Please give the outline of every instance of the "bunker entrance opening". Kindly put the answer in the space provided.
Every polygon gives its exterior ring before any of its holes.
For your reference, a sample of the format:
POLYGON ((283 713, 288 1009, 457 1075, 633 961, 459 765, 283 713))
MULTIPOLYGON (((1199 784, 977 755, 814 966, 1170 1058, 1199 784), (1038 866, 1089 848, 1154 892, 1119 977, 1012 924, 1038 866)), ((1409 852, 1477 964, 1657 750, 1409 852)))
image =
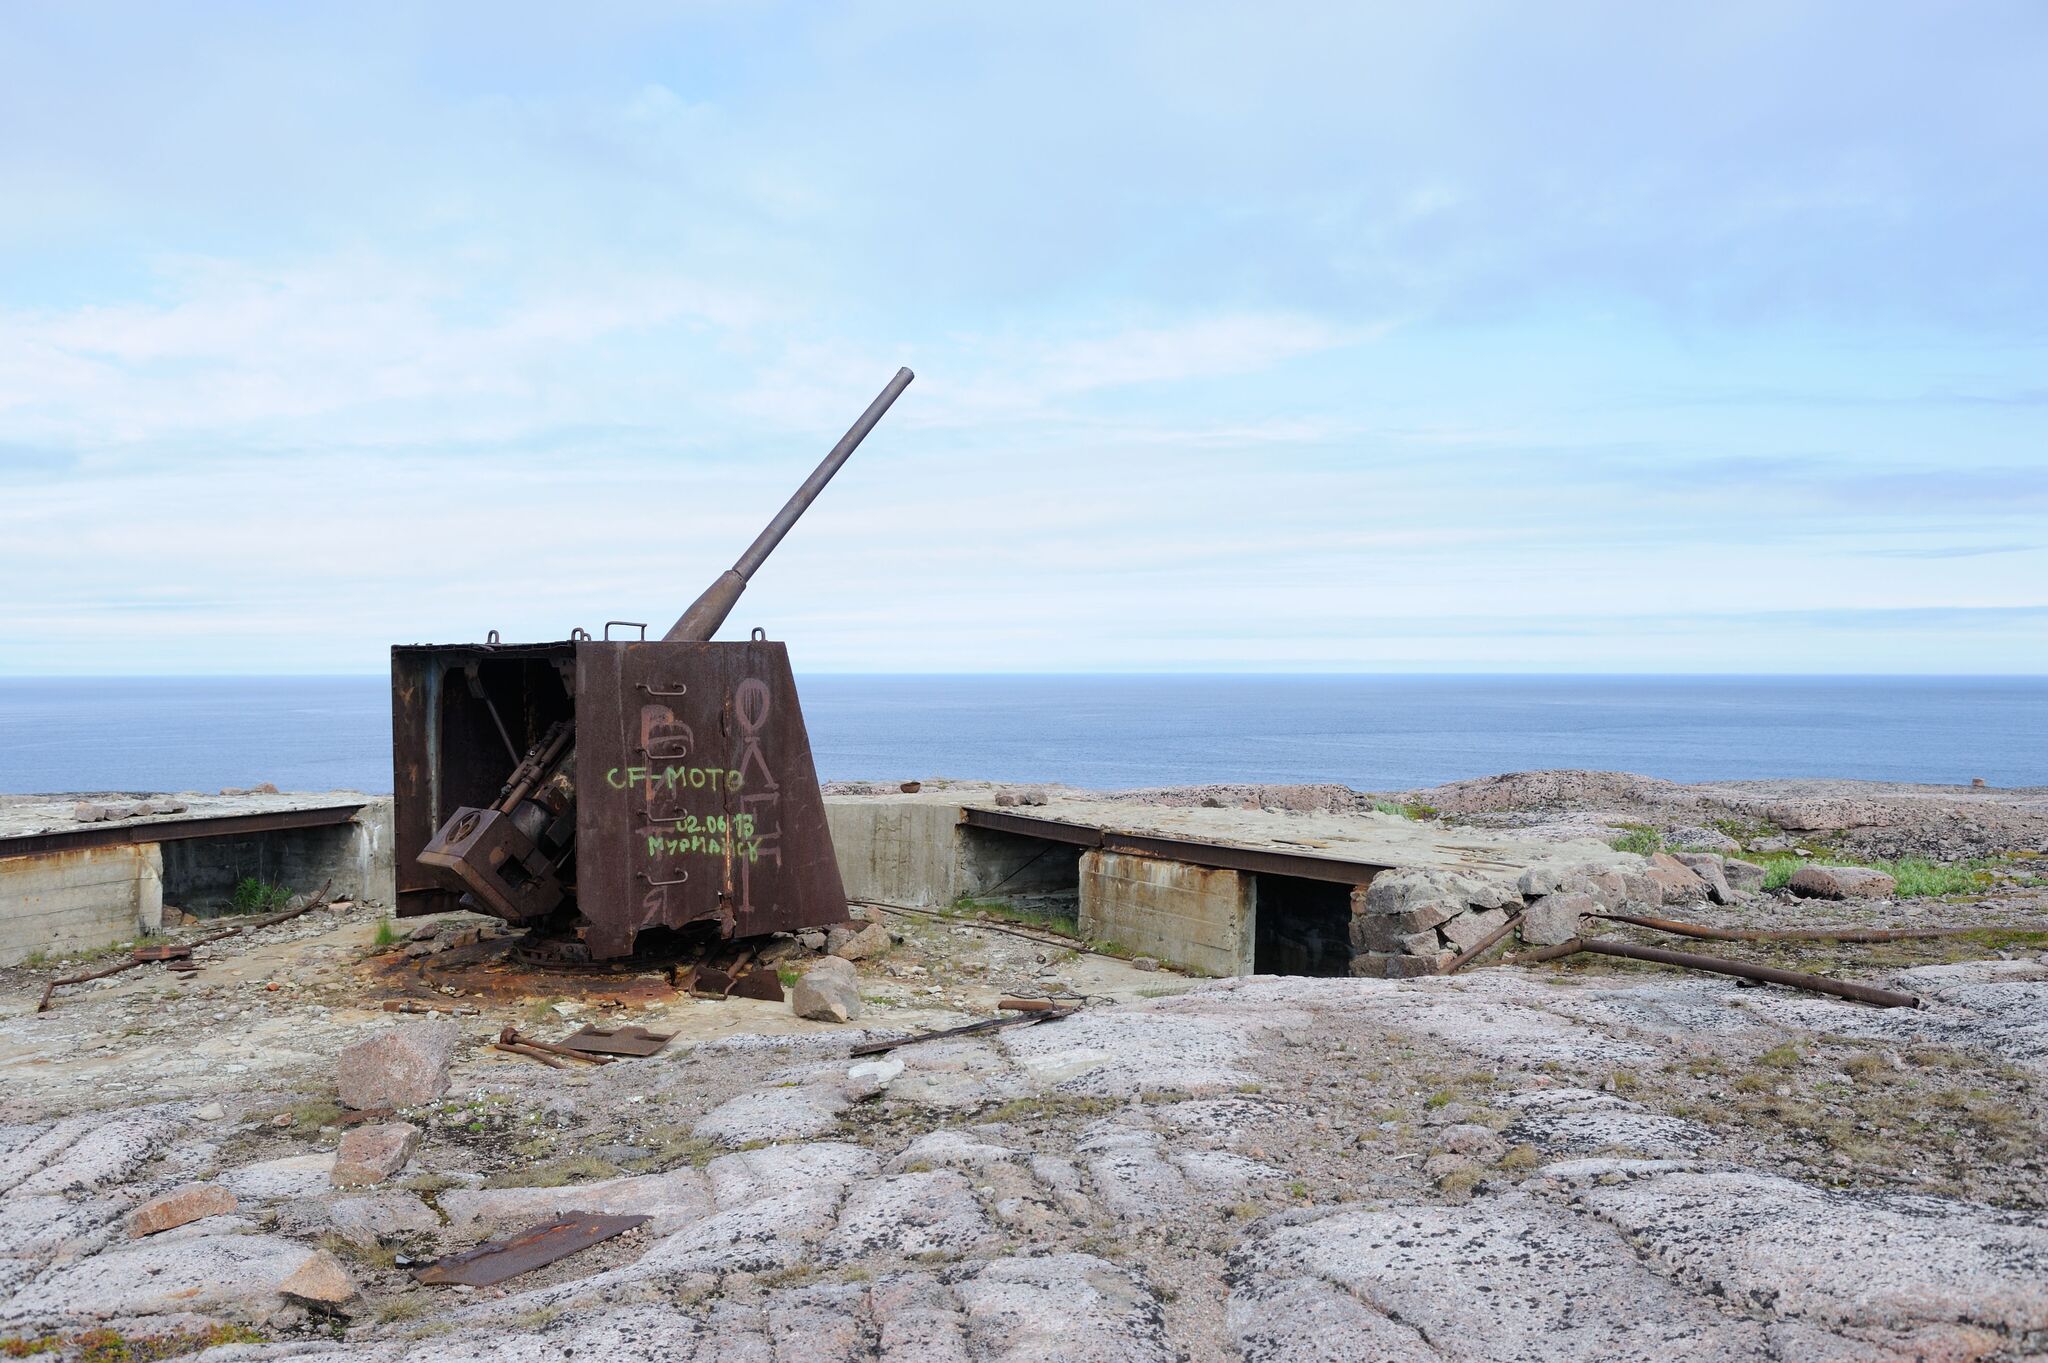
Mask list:
POLYGON ((1081 847, 1070 843, 992 830, 963 826, 959 831, 964 843, 962 898, 998 904, 1021 917, 1038 919, 1069 934, 1078 931, 1081 847))
POLYGON ((1255 875, 1254 969, 1256 973, 1313 976, 1348 976, 1353 951, 1349 936, 1351 888, 1347 885, 1272 874, 1255 875))
POLYGON ((346 824, 247 832, 227 835, 169 840, 162 842, 162 903, 201 917, 275 910, 283 906, 261 895, 317 892, 324 884, 353 890, 363 878, 363 834, 357 824, 346 824))

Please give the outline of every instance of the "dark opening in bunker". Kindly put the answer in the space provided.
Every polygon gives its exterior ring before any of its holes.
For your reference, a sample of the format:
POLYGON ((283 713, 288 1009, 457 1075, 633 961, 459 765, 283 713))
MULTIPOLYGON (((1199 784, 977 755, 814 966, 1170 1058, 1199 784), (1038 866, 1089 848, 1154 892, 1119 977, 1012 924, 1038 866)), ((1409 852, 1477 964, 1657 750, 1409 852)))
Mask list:
POLYGON ((248 880, 302 894, 317 892, 325 885, 341 887, 334 892, 352 891, 364 878, 362 830, 353 823, 271 830, 162 841, 162 903, 198 916, 213 916, 232 911, 252 912, 251 904, 236 904, 236 888, 248 880))
POLYGON ((963 825, 963 895, 1029 919, 1038 919, 1066 933, 1078 932, 1081 845, 963 825))
POLYGON ((1351 886, 1271 874, 1255 875, 1254 971, 1263 974, 1339 976, 1349 975, 1352 950, 1350 942, 1351 886))

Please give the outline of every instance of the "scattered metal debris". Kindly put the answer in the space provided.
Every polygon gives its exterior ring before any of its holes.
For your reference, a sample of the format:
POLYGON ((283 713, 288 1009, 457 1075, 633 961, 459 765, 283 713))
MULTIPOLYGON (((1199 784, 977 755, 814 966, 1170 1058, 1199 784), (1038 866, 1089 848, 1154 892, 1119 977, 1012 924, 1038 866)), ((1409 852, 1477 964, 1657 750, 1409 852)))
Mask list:
POLYGON ((565 1062, 545 1053, 532 1048, 500 1042, 492 1042, 491 1049, 510 1054, 521 1055, 553 1068, 560 1069, 570 1068, 565 1062))
POLYGON ((394 999, 383 1002, 383 1011, 407 1014, 424 1014, 477 1015, 482 1011, 475 1007, 409 999, 394 999))
POLYGON ((165 946, 136 948, 128 959, 107 968, 49 980, 34 1012, 41 1013, 49 1009, 55 992, 59 987, 84 983, 107 977, 147 964, 163 963, 174 969, 181 962, 188 963, 194 949, 199 946, 287 921, 327 903, 332 883, 330 879, 316 895, 300 906, 183 943, 165 946))
POLYGON ((560 1048, 584 1058, 599 1057, 645 1057, 657 1054, 672 1038, 672 1034, 655 1033, 636 1025, 605 1030, 587 1025, 560 1042, 560 1048))
POLYGON ((651 1218, 645 1215, 602 1215, 587 1213, 569 1213, 502 1241, 488 1242, 463 1252, 442 1257, 418 1273, 418 1282, 428 1285, 463 1285, 485 1288, 554 1262, 646 1224, 651 1218))
POLYGON ((523 1035, 515 1027, 508 1025, 502 1029, 497 1039, 500 1048, 529 1052, 539 1052, 596 1065, 612 1064, 612 1056, 593 1054, 560 1045, 545 1042, 523 1035))
POLYGON ((1080 1010, 1072 1007, 1054 1007, 1041 1010, 1021 1012, 1008 1017, 986 1019, 959 1027, 916 1034, 905 1037, 869 1042, 853 1047, 849 1053, 852 1057, 883 1053, 901 1047, 927 1041, 959 1037, 1019 1026, 1030 1026, 1062 1019, 1080 1010))

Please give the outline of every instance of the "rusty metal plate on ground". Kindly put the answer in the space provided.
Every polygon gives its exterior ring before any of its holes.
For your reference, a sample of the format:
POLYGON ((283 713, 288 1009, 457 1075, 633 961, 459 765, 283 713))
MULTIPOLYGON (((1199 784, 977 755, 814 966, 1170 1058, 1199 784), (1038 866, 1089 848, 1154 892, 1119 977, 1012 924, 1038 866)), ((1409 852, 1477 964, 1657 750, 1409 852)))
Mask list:
POLYGON ((587 1026, 558 1043, 564 1048, 588 1054, 642 1057, 654 1055, 671 1039, 672 1034, 656 1034, 636 1025, 605 1030, 587 1026))
POLYGON ((491 1242, 439 1259, 417 1275, 422 1284, 488 1287, 551 1263, 647 1223, 651 1219, 645 1215, 601 1215, 586 1213, 569 1213, 502 1241, 491 1242))
POLYGON ((138 962, 155 962, 179 960, 191 957, 193 948, 183 943, 135 948, 131 958, 138 962))
POLYGON ((586 919, 582 937, 594 960, 624 956, 642 930, 712 921, 726 938, 743 938, 843 921, 845 897, 787 651, 776 642, 587 642, 576 645, 578 902, 586 919))
POLYGON ((782 1002, 785 996, 781 982, 775 970, 763 968, 754 970, 735 979, 727 991, 730 996, 772 1002, 782 1002))

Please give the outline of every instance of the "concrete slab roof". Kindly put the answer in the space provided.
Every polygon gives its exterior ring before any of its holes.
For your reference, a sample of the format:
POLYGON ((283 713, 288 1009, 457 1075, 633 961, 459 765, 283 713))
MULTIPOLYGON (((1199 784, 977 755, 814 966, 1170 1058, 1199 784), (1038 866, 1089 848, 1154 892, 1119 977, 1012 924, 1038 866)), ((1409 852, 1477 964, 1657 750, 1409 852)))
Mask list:
MULTIPOLYGON (((1267 854, 1297 863, 1295 872, 1319 873, 1318 861, 1331 864, 1318 878, 1341 880, 1345 867, 1436 869, 1492 880, 1512 879, 1536 865, 1635 866, 1637 859, 1592 839, 1562 841, 1521 836, 1509 832, 1452 826, 1375 812, 1343 813, 1148 804, 1083 792, 1048 790, 1045 805, 997 806, 994 786, 951 782, 912 794, 886 793, 855 797, 863 800, 944 803, 958 806, 970 823, 1033 835, 1021 821, 1061 824, 1100 833, 1106 845, 1154 841, 1176 843, 1187 860, 1202 862, 1201 848, 1217 849, 1219 865, 1229 853, 1267 854)), ((1057 836, 1059 829, 1040 829, 1037 833, 1057 836)))
POLYGON ((361 807, 383 797, 342 790, 324 792, 153 795, 88 793, 53 795, 0 795, 0 856, 30 854, 54 845, 114 842, 151 842, 240 831, 346 822, 361 807), (181 812, 140 815, 89 822, 74 818, 75 806, 95 803, 111 809, 172 800, 187 806, 181 812))

